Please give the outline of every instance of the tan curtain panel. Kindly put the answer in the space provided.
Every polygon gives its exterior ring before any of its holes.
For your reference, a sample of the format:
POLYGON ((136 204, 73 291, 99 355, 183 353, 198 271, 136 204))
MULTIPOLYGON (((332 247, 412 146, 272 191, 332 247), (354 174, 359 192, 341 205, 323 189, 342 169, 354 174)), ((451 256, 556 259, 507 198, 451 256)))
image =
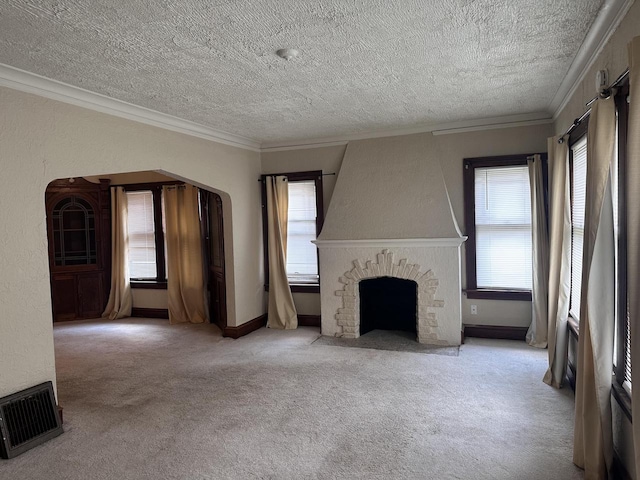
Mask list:
POLYGON ((207 310, 205 304, 205 288, 203 270, 203 261, 197 187, 189 185, 183 186, 163 186, 163 192, 166 226, 168 301, 170 323, 202 323, 207 321, 207 310))
POLYGON ((632 371, 632 403, 633 431, 636 471, 640 471, 640 366, 640 301, 640 236, 640 105, 640 41, 640 37, 635 37, 629 45, 630 87, 629 120, 627 141, 626 200, 628 206, 627 213, 627 282, 630 334, 631 357, 636 366, 632 371))
POLYGON ((569 311, 571 262, 571 223, 570 196, 568 168, 568 142, 558 143, 560 136, 548 138, 549 206, 549 228, 550 232, 549 249, 549 275, 548 288, 549 292, 548 311, 548 345, 549 367, 542 381, 556 388, 560 388, 565 375, 567 360, 567 341, 568 331, 567 320, 569 311))
POLYGON ((539 155, 535 155, 533 159, 528 159, 528 165, 530 185, 532 225, 532 322, 527 333, 526 339, 529 345, 541 348, 547 348, 548 322, 548 282, 549 260, 549 244, 545 206, 545 190, 542 161, 539 155))
POLYGON ((296 329, 298 324, 297 314, 290 289, 286 269, 287 235, 288 200, 288 182, 285 176, 266 176, 268 242, 269 278, 268 313, 268 327, 280 329, 296 329))
POLYGON ((110 294, 106 308, 102 315, 112 320, 130 316, 132 308, 132 298, 129 269, 127 213, 127 198, 123 187, 111 187, 112 236, 112 249, 111 282, 110 294))
POLYGON ((613 452, 611 405, 611 386, 612 382, 615 300, 613 207, 611 191, 610 172, 613 158, 616 135, 616 112, 613 96, 607 99, 600 99, 593 106, 590 117, 587 140, 587 163, 586 196, 582 283, 579 332, 574 439, 574 463, 585 469, 585 478, 607 478, 612 466, 613 452))

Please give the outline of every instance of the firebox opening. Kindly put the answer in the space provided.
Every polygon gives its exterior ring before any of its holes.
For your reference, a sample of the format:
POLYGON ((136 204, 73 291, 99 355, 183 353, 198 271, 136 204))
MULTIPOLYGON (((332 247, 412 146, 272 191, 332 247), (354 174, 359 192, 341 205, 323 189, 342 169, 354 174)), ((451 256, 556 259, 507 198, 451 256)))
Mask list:
POLYGON ((399 330, 417 333, 417 285, 415 281, 390 277, 385 277, 372 278, 359 281, 360 307, 360 336, 375 329, 388 330, 399 330))

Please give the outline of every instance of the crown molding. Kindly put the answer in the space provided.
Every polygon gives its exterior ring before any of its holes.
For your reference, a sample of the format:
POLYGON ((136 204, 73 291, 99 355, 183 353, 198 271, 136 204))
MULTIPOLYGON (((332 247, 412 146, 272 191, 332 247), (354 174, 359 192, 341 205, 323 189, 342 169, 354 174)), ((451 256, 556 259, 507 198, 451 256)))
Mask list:
POLYGON ((545 112, 494 117, 438 124, 425 125, 340 136, 282 142, 263 143, 249 138, 224 132, 196 123, 110 97, 0 63, 0 86, 6 87, 134 121, 220 143, 263 153, 270 152, 344 145, 350 141, 431 132, 435 135, 500 128, 505 128, 548 123, 552 121, 545 112))
POLYGON ((458 247, 468 239, 465 235, 460 237, 444 238, 418 238, 396 239, 370 239, 348 240, 316 240, 311 242, 321 248, 339 248, 362 247, 372 247, 376 248, 393 247, 458 247))
POLYGON ((560 113, 564 109, 589 70, 594 64, 596 59, 633 4, 635 0, 605 0, 565 76, 549 106, 549 111, 553 113, 553 120, 557 119, 560 113))
POLYGON ((545 113, 543 118, 532 120, 513 121, 502 123, 489 123, 481 125, 465 127, 444 128, 432 131, 432 135, 444 135, 488 130, 520 127, 529 126, 549 124, 553 123, 553 119, 549 115, 545 113))
POLYGON ((303 140, 296 140, 285 142, 266 142, 262 144, 261 152, 270 152, 299 149, 318 148, 345 144, 350 141, 425 133, 432 133, 436 135, 440 135, 492 129, 505 128, 552 123, 553 119, 545 112, 530 113, 468 120, 437 124, 424 125, 379 131, 372 131, 355 134, 326 137, 303 140))
POLYGON ((0 86, 2 86, 55 100, 149 125, 232 146, 251 150, 256 152, 260 151, 260 143, 249 138, 216 130, 206 126, 116 99, 6 65, 0 63, 0 86))
MULTIPOLYGON (((291 145, 283 146, 279 146, 267 147, 263 146, 261 149, 261 153, 267 153, 283 151, 300 150, 306 149, 323 148, 335 146, 343 146, 348 144, 348 140, 341 140, 325 142, 319 142, 316 140, 309 140, 310 144, 305 142, 307 141, 304 140, 300 141, 293 141, 291 145)), ((276 144, 274 141, 274 145, 276 144)))

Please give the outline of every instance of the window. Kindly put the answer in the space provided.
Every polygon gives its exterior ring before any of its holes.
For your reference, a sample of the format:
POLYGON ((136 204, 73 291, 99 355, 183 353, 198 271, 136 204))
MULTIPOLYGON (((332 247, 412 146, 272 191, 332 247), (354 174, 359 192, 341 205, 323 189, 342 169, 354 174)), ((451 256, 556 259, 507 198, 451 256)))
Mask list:
POLYGON ((316 246, 311 242, 317 238, 316 229, 317 208, 316 203, 316 186, 314 180, 303 180, 299 181, 289 181, 288 227, 287 250, 287 262, 286 269, 289 282, 293 284, 318 284, 319 279, 318 270, 318 261, 316 246))
MULTIPOLYGON (((530 190, 527 155, 464 159, 465 225, 468 238, 466 244, 467 298, 483 298, 525 300, 531 300, 532 272, 532 246, 530 190)), ((546 154, 541 154, 541 158, 546 162, 546 154)))
POLYGON ((155 228, 153 210, 153 193, 149 191, 127 192, 128 214, 128 245, 130 276, 133 279, 155 279, 157 275, 156 250, 155 243, 155 228))
MULTIPOLYGON (((322 227, 323 200, 322 189, 322 171, 310 171, 308 172, 282 173, 274 174, 287 176, 289 185, 288 229, 287 246, 287 274, 292 292, 319 292, 319 276, 317 247, 311 242, 316 239, 322 227)), ((263 210, 263 229, 265 242, 264 249, 266 279, 268 283, 268 250, 266 242, 267 236, 265 174, 262 180, 263 210)), ((267 282, 265 289, 269 290, 267 282)))
MULTIPOLYGON (((631 379, 632 359, 630 353, 630 337, 627 284, 626 279, 627 273, 626 202, 625 197, 626 173, 626 158, 628 130, 628 102, 629 88, 627 80, 618 89, 615 97, 617 112, 616 142, 611 170, 611 189, 613 204, 613 232, 615 240, 615 287, 616 303, 615 310, 614 379, 612 393, 627 416, 631 419, 631 401, 630 397, 632 389, 631 379)), ((588 116, 571 133, 569 138, 571 201, 571 278, 569 322, 571 330, 579 335, 580 301, 581 297, 582 257, 585 220, 585 204, 587 161, 587 138, 588 116)))
POLYGON ((571 193, 571 275, 570 298, 570 314, 577 322, 580 317, 581 285, 582 275, 582 262, 584 235, 585 215, 586 185, 587 153, 587 141, 585 135, 570 146, 570 161, 571 173, 570 177, 571 193))
POLYGON ((480 168, 475 169, 475 209, 476 231, 476 279, 478 288, 512 288, 526 290, 531 290, 532 278, 531 216, 530 193, 527 166, 508 166, 480 168))
POLYGON ((96 228, 96 222, 94 210, 90 203, 74 194, 63 199, 56 204, 52 211, 53 225, 53 243, 54 261, 56 266, 87 265, 97 265, 96 228))
POLYGON ((164 213, 162 197, 162 183, 130 185, 125 186, 128 205, 128 230, 129 262, 131 285, 135 288, 166 288, 167 281, 165 256, 166 246, 164 236, 164 213))
POLYGON ((617 279, 616 288, 617 301, 616 310, 616 330, 614 354, 614 373, 615 379, 613 391, 626 413, 631 419, 631 410, 630 397, 632 389, 631 375, 632 363, 630 344, 630 331, 628 305, 628 295, 626 277, 627 250, 626 223, 627 212, 625 199, 626 193, 626 160, 628 129, 628 108, 629 84, 626 80, 619 89, 615 97, 618 117, 616 153, 615 157, 616 163, 612 177, 612 189, 614 197, 614 220, 617 243, 616 258, 617 279))

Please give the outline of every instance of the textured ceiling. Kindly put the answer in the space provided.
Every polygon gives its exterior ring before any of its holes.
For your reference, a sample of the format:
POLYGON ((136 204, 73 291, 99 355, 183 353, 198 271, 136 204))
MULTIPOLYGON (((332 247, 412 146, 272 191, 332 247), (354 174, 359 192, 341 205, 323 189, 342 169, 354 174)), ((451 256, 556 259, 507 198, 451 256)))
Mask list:
POLYGON ((180 0, 1 0, 0 5, 0 62, 43 76, 221 130, 265 142, 288 141, 515 114, 546 111, 600 7, 603 0, 398 0, 180 0), (301 51, 297 58, 288 62, 274 55, 275 50, 289 46, 301 51))

